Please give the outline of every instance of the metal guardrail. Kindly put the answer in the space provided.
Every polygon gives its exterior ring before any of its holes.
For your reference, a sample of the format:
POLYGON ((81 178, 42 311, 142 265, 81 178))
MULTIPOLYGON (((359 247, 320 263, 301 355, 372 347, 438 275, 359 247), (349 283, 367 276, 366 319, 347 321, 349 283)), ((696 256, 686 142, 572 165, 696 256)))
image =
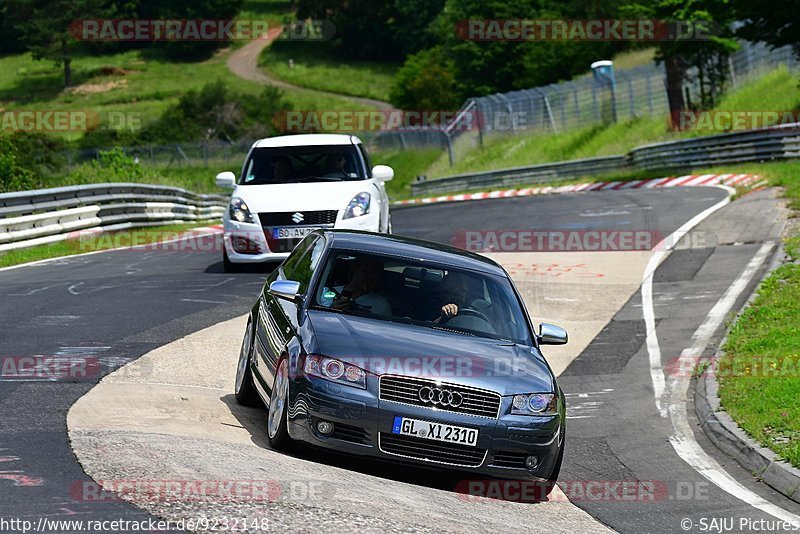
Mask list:
POLYGON ((222 218, 228 199, 223 195, 201 195, 180 188, 130 183, 106 183, 56 188, 0 194, 0 252, 65 240, 81 230, 112 230, 169 223, 218 220, 222 218))
POLYGON ((625 157, 620 155, 604 157, 584 159, 483 172, 463 174, 412 184, 412 191, 413 195, 426 194, 433 194, 467 190, 475 188, 498 186, 511 186, 546 182, 583 176, 592 176, 605 174, 620 170, 625 168, 625 157))
POLYGON ((474 188, 544 183, 560 180, 594 176, 616 172, 689 170, 700 167, 707 167, 724 164, 800 158, 800 122, 777 127, 699 137, 638 147, 624 155, 574 160, 499 170, 457 175, 412 184, 412 195, 437 194, 469 190, 474 188))
POLYGON ((627 156, 630 168, 648 170, 659 170, 686 169, 711 166, 722 164, 788 159, 800 157, 800 123, 792 123, 773 128, 730 133, 648 145, 636 148, 629 152, 627 156))

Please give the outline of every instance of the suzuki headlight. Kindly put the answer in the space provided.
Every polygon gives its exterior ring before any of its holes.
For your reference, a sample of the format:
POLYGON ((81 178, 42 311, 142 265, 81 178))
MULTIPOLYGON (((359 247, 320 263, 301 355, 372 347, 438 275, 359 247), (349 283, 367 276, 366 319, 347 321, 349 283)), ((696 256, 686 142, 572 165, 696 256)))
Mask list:
POLYGON ((358 387, 362 389, 366 389, 366 374, 361 368, 341 361, 336 359, 324 356, 312 354, 307 356, 305 361, 304 370, 306 374, 326 379, 341 384, 358 387))
POLYGON ((363 192, 358 194, 350 201, 345 210, 343 217, 343 219, 358 217, 368 214, 369 212, 371 197, 370 193, 366 192, 363 192))
POLYGON ((555 394, 545 393, 535 393, 533 394, 527 394, 515 395, 513 399, 511 413, 514 415, 554 415, 558 413, 558 399, 555 394))
POLYGON ((255 223, 253 216, 244 200, 238 197, 233 197, 230 202, 229 211, 230 218, 241 223, 255 223))

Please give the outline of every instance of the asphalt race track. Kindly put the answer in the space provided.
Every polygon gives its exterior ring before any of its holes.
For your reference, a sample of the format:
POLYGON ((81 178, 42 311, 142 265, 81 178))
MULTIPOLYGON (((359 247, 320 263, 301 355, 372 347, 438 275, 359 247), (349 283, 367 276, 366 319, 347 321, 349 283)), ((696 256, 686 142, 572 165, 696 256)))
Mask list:
MULTIPOLYGON (((16 358, 37 355, 60 357, 91 356, 98 364, 87 377, 66 382, 0 380, 0 517, 97 519, 144 518, 148 514, 125 502, 82 502, 72 498, 74 486, 88 480, 69 446, 65 417, 71 406, 106 374, 157 348, 212 325, 246 314, 267 272, 223 273, 219 252, 122 250, 76 257, 0 271, 0 358, 16 358)), ((704 518, 775 519, 713 484, 682 459, 670 442, 674 428, 658 411, 653 392, 641 294, 637 290, 586 348, 561 373, 560 383, 568 396, 568 443, 562 475, 570 501, 613 530, 621 532, 676 532, 687 517, 696 525, 704 518), (595 499, 570 493, 571 481, 646 481, 656 487, 655 497, 645 501, 608 498, 595 499)), ((448 243, 467 230, 537 229, 558 230, 646 230, 663 238, 728 195, 723 189, 701 187, 654 190, 615 191, 491 200, 415 207, 393 210, 394 232, 448 243)), ((765 244, 777 242, 781 226, 778 204, 770 192, 758 192, 733 202, 704 220, 696 229, 694 246, 674 251, 653 275, 653 307, 664 370, 692 343, 693 334, 712 308, 765 244)), ((701 447, 748 490, 794 514, 800 514, 800 506, 777 495, 696 435, 701 447)), ((416 483, 404 473, 383 467, 380 474, 388 484, 416 483)), ((769 264, 765 261, 734 305, 739 309, 769 264)), ((717 329, 707 350, 710 354, 724 332, 717 329)), ((548 530, 547 525, 519 525, 522 530, 548 530)), ((432 483, 423 485, 448 491, 447 484, 432 483)))

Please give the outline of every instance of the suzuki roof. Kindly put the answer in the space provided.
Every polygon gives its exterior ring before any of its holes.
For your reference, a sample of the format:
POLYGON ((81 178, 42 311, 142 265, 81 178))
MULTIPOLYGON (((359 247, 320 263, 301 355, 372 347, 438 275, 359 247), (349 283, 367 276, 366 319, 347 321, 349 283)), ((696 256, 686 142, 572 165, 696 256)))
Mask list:
POLYGON ((267 138, 256 141, 253 145, 254 148, 268 148, 298 146, 331 145, 347 145, 361 143, 360 139, 355 136, 344 134, 299 134, 295 135, 286 135, 267 138))

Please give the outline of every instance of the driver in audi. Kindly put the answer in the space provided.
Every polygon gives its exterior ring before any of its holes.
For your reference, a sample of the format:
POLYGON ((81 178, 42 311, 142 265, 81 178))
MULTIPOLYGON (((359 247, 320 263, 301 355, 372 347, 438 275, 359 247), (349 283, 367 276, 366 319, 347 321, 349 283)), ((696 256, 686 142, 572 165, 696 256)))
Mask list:
POLYGON ((445 322, 459 314, 459 308, 467 307, 468 301, 468 283, 465 277, 457 273, 448 273, 442 280, 439 290, 439 300, 442 305, 440 311, 440 316, 432 321, 437 323, 445 322))

